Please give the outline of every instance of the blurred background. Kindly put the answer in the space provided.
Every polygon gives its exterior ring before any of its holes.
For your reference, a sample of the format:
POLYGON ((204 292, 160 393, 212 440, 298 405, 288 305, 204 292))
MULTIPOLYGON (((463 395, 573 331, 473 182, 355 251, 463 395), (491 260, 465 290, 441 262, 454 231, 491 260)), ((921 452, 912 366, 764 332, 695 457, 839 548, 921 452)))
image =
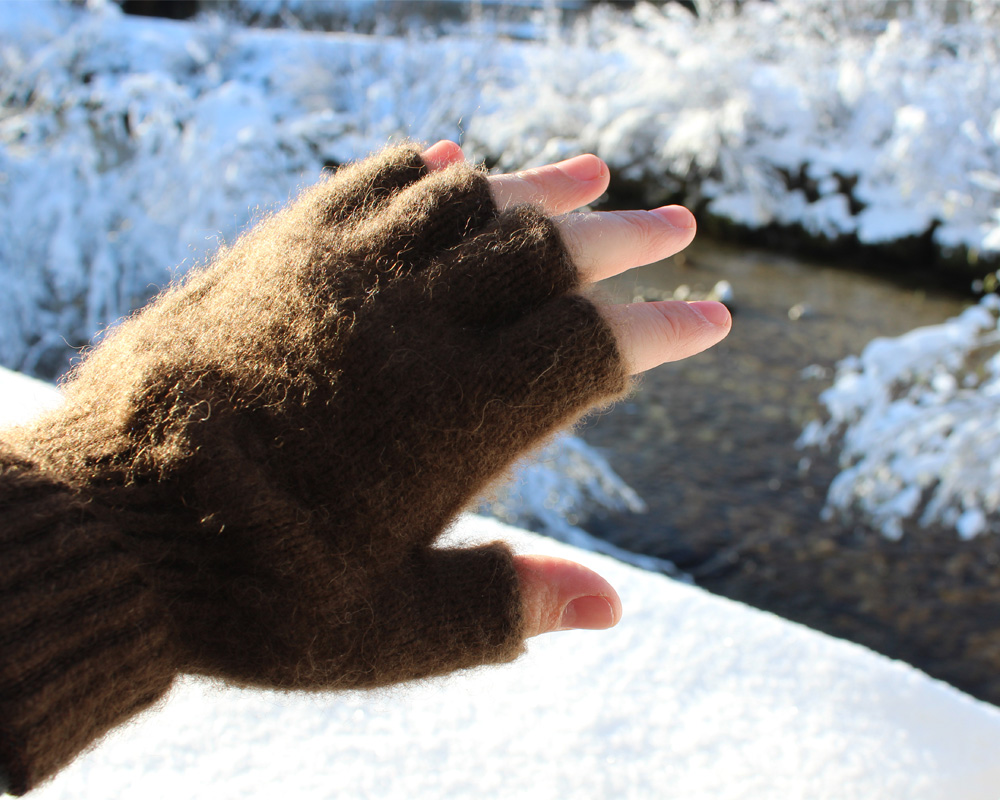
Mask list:
POLYGON ((393 141, 453 139, 491 169, 510 171, 592 151, 608 161, 614 177, 602 209, 685 202, 699 218, 700 238, 686 253, 607 283, 601 291, 620 300, 713 297, 730 304, 736 324, 728 340, 705 354, 651 371, 630 399, 592 418, 522 471, 520 481, 485 509, 497 516, 627 558, 899 658, 992 703, 1000 703, 1000 306, 1000 2, 858 0, 653 2, 378 0, 4 2, 0 22, 0 366, 56 380, 89 341, 320 173, 393 141))

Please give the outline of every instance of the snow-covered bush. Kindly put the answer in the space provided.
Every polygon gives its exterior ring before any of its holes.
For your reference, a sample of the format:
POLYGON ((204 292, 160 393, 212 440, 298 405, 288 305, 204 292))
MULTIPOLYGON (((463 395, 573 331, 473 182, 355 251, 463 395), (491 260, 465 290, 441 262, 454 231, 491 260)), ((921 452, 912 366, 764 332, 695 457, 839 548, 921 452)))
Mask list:
POLYGON ((682 186, 708 198, 711 212, 752 227, 799 224, 813 234, 833 238, 850 233, 866 243, 881 243, 933 231, 940 245, 981 251, 1000 247, 1000 84, 991 78, 1000 70, 1000 5, 994 2, 957 6, 958 18, 948 21, 942 4, 918 3, 910 16, 902 4, 817 2, 705 3, 699 20, 672 3, 661 8, 640 4, 628 18, 601 7, 559 47, 536 48, 524 54, 528 76, 484 84, 485 105, 468 124, 469 137, 488 153, 501 153, 503 166, 520 166, 583 150, 599 152, 622 175, 653 185, 682 186), (524 83, 531 84, 536 101, 524 102, 524 83))
POLYGON ((581 527, 592 514, 608 511, 642 513, 646 511, 646 504, 613 470, 600 453, 576 436, 561 435, 548 444, 542 451, 520 465, 513 479, 488 499, 480 511, 509 524, 539 532, 581 548, 609 555, 642 568, 686 579, 671 561, 627 551, 589 533, 581 527))
MULTIPOLYGON (((64 369, 68 353, 167 283, 177 265, 197 262, 220 239, 231 239, 258 211, 282 202, 326 163, 348 160, 400 136, 461 139, 470 154, 513 169, 584 151, 598 152, 621 175, 660 191, 681 189, 708 200, 712 212, 751 226, 798 223, 819 236, 855 235, 871 243, 928 232, 942 245, 1000 251, 1000 82, 991 79, 1000 71, 1000 3, 951 4, 954 20, 932 3, 901 4, 817 2, 701 3, 698 19, 675 3, 618 8, 600 5, 562 29, 540 12, 536 36, 516 39, 486 18, 447 30, 418 23, 405 35, 320 34, 293 30, 260 30, 206 16, 184 23, 125 17, 113 3, 91 0, 87 8, 41 2, 6 4, 0 22, 0 281, 0 364, 49 377, 64 369)), ((254 13, 271 8, 292 16, 298 2, 257 2, 254 13)))
POLYGON ((375 37, 329 37, 285 31, 253 31, 210 20, 196 24, 125 17, 113 3, 88 11, 66 5, 30 4, 6 6, 0 25, 0 209, 0 282, 9 289, 0 295, 0 364, 50 378, 65 369, 69 352, 136 307, 223 240, 230 240, 259 214, 286 201, 297 188, 315 180, 324 164, 345 162, 407 134, 426 139, 459 136, 460 108, 475 106, 476 86, 467 79, 469 63, 481 49, 476 42, 443 44, 375 37), (442 73, 428 82, 432 65, 442 73))
POLYGON ((963 539, 991 530, 1000 532, 1000 297, 992 293, 956 317, 940 325, 919 328, 899 337, 874 339, 859 356, 846 359, 839 366, 834 384, 819 396, 829 415, 828 421, 809 423, 799 441, 800 446, 840 447, 841 472, 829 486, 826 514, 859 514, 892 539, 902 536, 905 522, 953 527, 963 539))
POLYGON ((1 64, 5 114, 0 126, 0 205, 0 275, 7 290, 0 298, 0 362, 49 377, 65 368, 67 347, 85 344, 97 331, 136 308, 170 280, 177 265, 194 263, 222 237, 232 237, 258 208, 286 200, 299 172, 316 163, 305 142, 288 132, 283 107, 257 80, 223 80, 222 66, 231 55, 242 61, 225 29, 167 24, 128 26, 113 6, 101 14, 53 13, 70 24, 29 52, 19 52, 8 40, 1 64))

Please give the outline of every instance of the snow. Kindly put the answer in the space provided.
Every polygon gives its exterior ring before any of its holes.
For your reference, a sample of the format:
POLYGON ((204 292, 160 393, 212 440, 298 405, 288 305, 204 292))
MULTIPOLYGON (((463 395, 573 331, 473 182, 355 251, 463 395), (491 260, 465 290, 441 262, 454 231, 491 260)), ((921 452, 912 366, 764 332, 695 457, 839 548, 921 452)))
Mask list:
POLYGON ((907 527, 937 525, 952 527, 963 540, 1000 528, 1000 297, 991 293, 956 317, 941 324, 917 329, 898 337, 873 339, 859 356, 840 362, 833 385, 819 395, 829 417, 806 427, 798 443, 803 447, 838 448, 841 470, 829 488, 826 509, 827 515, 860 516, 893 540, 901 537, 907 527))
MULTIPOLYGON (((64 370, 68 353, 156 292, 174 276, 314 178, 324 163, 351 160, 400 137, 461 139, 468 153, 510 170, 592 150, 605 158, 618 176, 639 180, 654 193, 682 189, 706 198, 712 211, 746 225, 799 224, 818 236, 854 235, 870 243, 932 232, 942 246, 989 252, 1000 242, 1000 93, 996 3, 957 5, 955 21, 925 4, 888 22, 867 2, 847 14, 840 3, 746 2, 737 14, 725 3, 703 3, 699 20, 675 4, 593 9, 562 29, 553 25, 557 3, 540 1, 529 39, 511 39, 497 14, 436 26, 399 18, 396 35, 263 30, 209 16, 186 22, 126 17, 113 4, 92 0, 87 8, 42 2, 6 4, 0 23, 0 281, 12 288, 0 297, 0 364, 49 378, 64 370), (803 173, 815 184, 809 193, 795 183, 803 173)), ((296 15, 368 19, 373 5, 257 0, 242 10, 296 25, 296 15)))
POLYGON ((367 695, 287 695, 227 689, 196 680, 185 681, 161 708, 113 735, 33 797, 43 800, 96 796, 126 799, 287 797, 450 798, 642 798, 666 796, 711 800, 771 798, 880 798, 994 800, 1000 781, 1000 712, 896 662, 670 580, 483 519, 467 517, 453 534, 461 540, 503 537, 521 549, 572 557, 602 571, 621 591, 627 614, 616 630, 601 634, 578 632, 543 637, 515 664, 367 695))
MULTIPOLYGON (((370 693, 286 694, 235 689, 186 677, 160 706, 114 732, 30 797, 41 800, 87 796, 137 800, 364 797, 379 798, 616 798, 682 797, 688 800, 828 799, 995 800, 1000 782, 1000 711, 898 662, 665 577, 481 517, 464 516, 447 536, 452 544, 503 538, 522 552, 543 552, 574 559, 597 569, 617 587, 627 613, 618 627, 608 632, 566 632, 531 640, 528 654, 512 664, 370 693)), ((22 422, 59 401, 52 386, 0 369, 0 425, 22 422)))
POLYGON ((29 421, 39 413, 57 407, 61 401, 61 396, 57 389, 50 384, 0 367, 0 427, 25 423, 29 421))

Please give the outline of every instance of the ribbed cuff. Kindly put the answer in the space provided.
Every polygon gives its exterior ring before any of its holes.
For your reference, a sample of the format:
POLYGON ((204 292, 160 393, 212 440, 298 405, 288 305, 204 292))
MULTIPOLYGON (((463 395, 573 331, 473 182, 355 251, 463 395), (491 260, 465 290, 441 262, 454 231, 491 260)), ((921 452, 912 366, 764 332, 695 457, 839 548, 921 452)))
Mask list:
POLYGON ((42 475, 0 462, 0 504, 4 521, 0 534, 0 598, 0 767, 6 774, 9 792, 22 795, 63 767, 98 737, 165 695, 175 673, 168 648, 168 627, 160 604, 140 576, 136 558, 122 547, 116 530, 95 519, 73 493, 42 475))

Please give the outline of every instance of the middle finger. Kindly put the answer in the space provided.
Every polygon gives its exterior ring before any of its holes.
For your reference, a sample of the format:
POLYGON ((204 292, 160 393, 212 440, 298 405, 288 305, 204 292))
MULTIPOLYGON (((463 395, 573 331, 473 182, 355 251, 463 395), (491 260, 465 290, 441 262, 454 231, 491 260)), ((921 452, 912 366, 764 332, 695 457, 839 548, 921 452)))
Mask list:
POLYGON ((489 180, 491 193, 498 208, 502 210, 523 204, 531 204, 541 208, 548 214, 561 214, 584 206, 600 197, 608 187, 610 173, 605 163, 596 156, 588 154, 574 157, 561 162, 515 173, 491 176, 489 180))
POLYGON ((579 271, 584 282, 592 282, 616 275, 629 269, 667 258, 685 248, 694 238, 696 227, 694 216, 683 206, 667 206, 648 211, 582 212, 565 215, 554 220, 568 251, 579 271))

